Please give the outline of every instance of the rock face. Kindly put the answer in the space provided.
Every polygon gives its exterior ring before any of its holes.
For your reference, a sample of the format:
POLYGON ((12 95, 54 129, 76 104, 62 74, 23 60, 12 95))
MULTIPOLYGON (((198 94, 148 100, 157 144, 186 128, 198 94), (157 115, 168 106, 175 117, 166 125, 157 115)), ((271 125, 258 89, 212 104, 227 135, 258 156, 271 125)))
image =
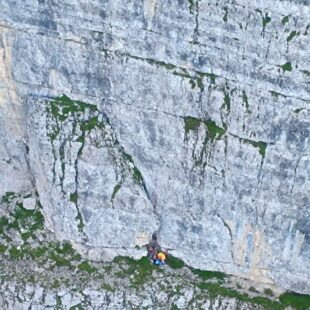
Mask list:
POLYGON ((161 244, 170 249, 173 254, 195 268, 217 270, 277 285, 303 293, 310 293, 310 234, 309 209, 310 168, 309 51, 310 13, 308 1, 217 1, 181 0, 107 1, 16 1, 0 0, 0 167, 0 195, 10 192, 25 192, 36 187, 42 204, 47 228, 54 232, 57 238, 71 240, 79 252, 93 260, 110 259, 117 255, 142 256, 140 249, 155 231, 161 244))

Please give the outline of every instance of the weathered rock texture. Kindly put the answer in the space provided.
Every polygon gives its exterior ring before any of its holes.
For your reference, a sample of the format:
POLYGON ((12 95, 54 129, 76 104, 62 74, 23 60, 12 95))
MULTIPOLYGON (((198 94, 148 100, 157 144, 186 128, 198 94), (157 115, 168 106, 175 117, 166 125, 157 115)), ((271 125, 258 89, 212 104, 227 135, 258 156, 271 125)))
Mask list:
POLYGON ((110 259, 117 255, 141 256, 140 246, 146 243, 153 232, 157 232, 161 244, 172 250, 173 254, 196 268, 217 270, 271 283, 300 292, 309 293, 310 247, 309 197, 310 179, 309 136, 310 118, 309 74, 310 18, 309 1, 208 1, 200 0, 88 1, 0 0, 0 172, 0 196, 8 192, 25 192, 35 187, 42 203, 46 225, 58 238, 71 240, 80 252, 92 259, 110 259))

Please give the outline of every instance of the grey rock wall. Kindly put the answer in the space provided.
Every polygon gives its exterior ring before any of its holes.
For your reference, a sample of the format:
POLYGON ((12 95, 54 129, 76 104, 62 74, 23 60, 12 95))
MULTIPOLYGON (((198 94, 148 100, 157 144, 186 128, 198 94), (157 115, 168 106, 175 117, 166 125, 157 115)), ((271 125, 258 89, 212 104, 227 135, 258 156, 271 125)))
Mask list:
POLYGON ((309 293, 310 248, 309 197, 310 174, 309 165, 309 70, 309 1, 161 1, 157 0, 133 1, 14 1, 0 0, 0 92, 1 166, 0 193, 26 191, 36 186, 43 206, 47 226, 58 238, 72 240, 79 251, 94 260, 122 255, 140 256, 144 253, 138 248, 146 242, 153 232, 157 232, 160 242, 174 254, 196 268, 218 270, 277 285, 300 292, 309 293), (71 102, 68 112, 61 105, 54 114, 51 107, 63 94, 91 105, 81 111, 80 103, 71 102))

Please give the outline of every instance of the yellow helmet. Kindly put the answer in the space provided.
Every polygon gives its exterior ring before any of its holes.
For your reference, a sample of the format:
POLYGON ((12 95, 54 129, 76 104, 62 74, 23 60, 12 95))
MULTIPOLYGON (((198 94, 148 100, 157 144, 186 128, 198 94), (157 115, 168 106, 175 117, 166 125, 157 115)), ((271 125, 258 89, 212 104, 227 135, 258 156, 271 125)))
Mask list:
POLYGON ((164 253, 160 252, 159 254, 158 252, 158 258, 162 260, 165 260, 166 259, 166 255, 164 253))

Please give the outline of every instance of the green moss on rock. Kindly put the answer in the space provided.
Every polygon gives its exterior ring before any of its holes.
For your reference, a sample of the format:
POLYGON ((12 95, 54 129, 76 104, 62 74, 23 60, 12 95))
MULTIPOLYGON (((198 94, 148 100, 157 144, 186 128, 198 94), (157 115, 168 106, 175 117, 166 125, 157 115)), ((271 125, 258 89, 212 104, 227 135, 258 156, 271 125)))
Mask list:
POLYGON ((211 140, 212 142, 215 138, 219 139, 221 138, 224 133, 225 135, 225 129, 221 128, 222 127, 217 126, 215 122, 211 120, 207 120, 205 123, 208 129, 208 133, 209 137, 211 140))
POLYGON ((279 299, 283 306, 287 307, 290 306, 297 310, 306 310, 310 308, 310 295, 299 294, 297 293, 291 292, 287 292, 281 295, 280 295, 279 299))
POLYGON ((283 64, 281 67, 284 72, 286 71, 291 72, 292 70, 292 66, 290 62, 286 62, 288 63, 283 64))

